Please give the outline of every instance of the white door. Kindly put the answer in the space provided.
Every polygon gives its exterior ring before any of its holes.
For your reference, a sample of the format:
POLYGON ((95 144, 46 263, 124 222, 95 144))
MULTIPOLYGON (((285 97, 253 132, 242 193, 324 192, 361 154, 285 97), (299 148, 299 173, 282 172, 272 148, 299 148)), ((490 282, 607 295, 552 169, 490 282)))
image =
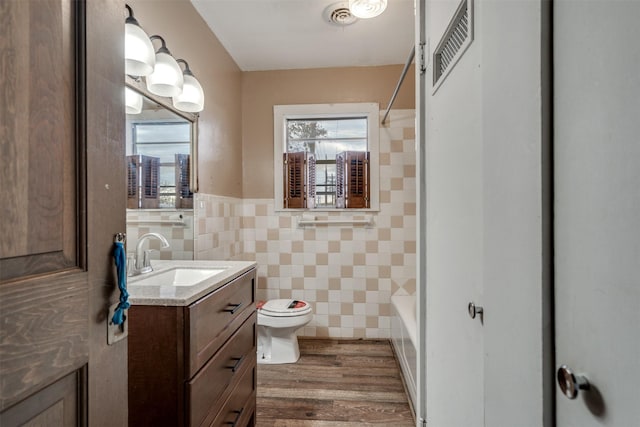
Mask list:
MULTIPOLYGON (((429 65, 426 92, 426 146, 423 183, 426 191, 426 231, 426 252, 421 258, 426 261, 426 355, 426 409, 427 425, 476 427, 484 425, 483 369, 484 359, 482 322, 479 316, 473 321, 466 312, 470 300, 482 306, 483 214, 483 162, 481 94, 480 45, 472 43, 435 93, 432 88, 431 67, 429 65)), ((452 1, 427 1, 425 13, 429 50, 433 50, 442 37, 460 2, 452 1)))
POLYGON ((568 395, 572 392, 571 372, 578 381, 583 375, 590 384, 590 390, 578 391, 577 398, 571 400, 563 394, 559 383, 556 387, 556 422, 559 427, 619 426, 624 427, 640 426, 640 78, 640 1, 595 1, 581 2, 562 0, 554 2, 554 87, 555 287, 556 369, 564 365, 562 385, 568 395))

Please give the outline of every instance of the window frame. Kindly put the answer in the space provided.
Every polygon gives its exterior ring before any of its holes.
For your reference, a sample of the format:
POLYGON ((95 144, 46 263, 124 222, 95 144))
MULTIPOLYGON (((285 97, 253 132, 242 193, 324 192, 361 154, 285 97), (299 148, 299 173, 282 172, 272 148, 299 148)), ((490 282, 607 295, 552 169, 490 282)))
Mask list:
POLYGON ((274 125, 274 191, 275 211, 346 212, 379 211, 379 105, 375 103, 339 103, 335 104, 308 104, 286 105, 273 105, 274 125), (282 197, 284 186, 284 180, 282 163, 283 155, 286 151, 287 119, 307 119, 314 118, 319 119, 346 118, 351 117, 367 117, 367 147, 369 152, 370 194, 370 208, 343 208, 329 207, 307 208, 285 208, 282 197))

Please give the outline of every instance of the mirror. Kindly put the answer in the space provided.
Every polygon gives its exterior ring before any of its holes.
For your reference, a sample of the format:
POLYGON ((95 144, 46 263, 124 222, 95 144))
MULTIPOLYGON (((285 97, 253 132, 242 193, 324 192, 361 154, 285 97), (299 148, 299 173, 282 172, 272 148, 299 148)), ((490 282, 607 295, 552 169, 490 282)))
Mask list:
POLYGON ((138 236, 150 232, 157 232, 169 239, 170 247, 154 254, 156 259, 194 259, 193 246, 194 237, 193 216, 194 194, 197 190, 197 115, 179 111, 173 108, 170 98, 164 98, 148 93, 142 83, 128 76, 125 88, 127 109, 126 124, 127 233, 127 245, 129 252, 134 251, 138 236))

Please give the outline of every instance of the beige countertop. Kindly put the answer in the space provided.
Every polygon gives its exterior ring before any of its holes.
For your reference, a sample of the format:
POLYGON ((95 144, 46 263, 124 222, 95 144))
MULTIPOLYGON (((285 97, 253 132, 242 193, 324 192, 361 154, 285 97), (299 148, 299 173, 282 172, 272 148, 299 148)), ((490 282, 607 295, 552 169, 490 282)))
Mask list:
POLYGON ((129 302, 133 305, 182 306, 189 305, 204 296, 214 291, 230 281, 240 276, 244 273, 256 267, 256 262, 250 261, 188 261, 180 260, 164 261, 152 260, 153 272, 127 278, 127 289, 129 293, 129 302), (224 268, 224 271, 193 286, 174 286, 170 285, 162 286, 147 283, 143 285, 136 284, 141 281, 151 278, 173 268, 224 268))

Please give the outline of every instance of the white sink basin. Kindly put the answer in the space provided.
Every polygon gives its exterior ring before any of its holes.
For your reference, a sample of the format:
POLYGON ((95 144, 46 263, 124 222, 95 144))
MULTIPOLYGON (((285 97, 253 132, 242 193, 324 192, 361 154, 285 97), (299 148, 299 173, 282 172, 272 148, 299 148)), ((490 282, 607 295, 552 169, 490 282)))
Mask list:
POLYGON ((192 286, 200 283, 205 280, 210 278, 225 271, 227 268, 192 268, 176 267, 158 274, 154 274, 142 279, 133 279, 131 285, 142 286, 146 285, 157 286, 192 286))

